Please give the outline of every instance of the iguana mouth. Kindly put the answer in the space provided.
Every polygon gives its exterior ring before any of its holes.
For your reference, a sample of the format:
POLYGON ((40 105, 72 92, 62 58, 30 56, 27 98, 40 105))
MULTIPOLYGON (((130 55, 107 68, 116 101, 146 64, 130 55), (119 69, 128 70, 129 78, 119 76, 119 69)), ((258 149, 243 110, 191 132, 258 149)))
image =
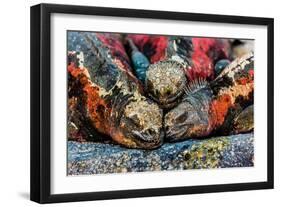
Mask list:
POLYGON ((164 138, 164 133, 162 129, 160 132, 161 133, 155 132, 152 135, 151 132, 147 132, 141 133, 137 131, 132 131, 132 133, 136 139, 135 140, 138 144, 139 146, 146 147, 148 149, 154 149, 162 145, 164 138))
POLYGON ((158 106, 158 105, 151 101, 147 99, 139 99, 135 100, 128 102, 126 106, 123 106, 122 113, 119 124, 116 128, 120 128, 123 134, 129 139, 136 143, 137 147, 141 147, 152 148, 157 147, 161 144, 163 140, 162 123, 163 112, 158 106))
MULTIPOLYGON (((172 140, 178 138, 183 137, 186 132, 186 127, 177 127, 175 126, 171 128, 167 128, 166 135, 166 137, 170 139, 170 141, 174 141, 172 140)), ((181 125, 184 126, 186 125, 181 125)))

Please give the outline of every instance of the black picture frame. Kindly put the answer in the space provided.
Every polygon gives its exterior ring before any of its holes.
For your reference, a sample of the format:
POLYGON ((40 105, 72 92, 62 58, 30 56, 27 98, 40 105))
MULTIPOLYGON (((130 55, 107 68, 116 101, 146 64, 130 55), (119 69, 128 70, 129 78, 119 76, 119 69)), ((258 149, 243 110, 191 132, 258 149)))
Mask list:
POLYGON ((268 18, 221 15, 159 11, 95 7, 66 5, 44 4, 40 4, 31 7, 31 35, 30 39, 31 45, 31 54, 30 58, 31 66, 31 150, 30 200, 42 203, 64 202, 93 200, 127 198, 153 196, 159 196, 216 192, 248 190, 263 189, 270 189, 274 187, 274 149, 273 145, 274 119, 273 97, 274 93, 273 73, 274 53, 274 19, 268 18), (168 20, 173 20, 203 22, 212 23, 226 23, 256 25, 262 25, 267 26, 267 45, 268 43, 267 54, 268 63, 267 67, 268 79, 267 89, 268 95, 267 99, 268 107, 268 117, 267 122, 268 126, 267 135, 267 182, 256 182, 232 184, 207 185, 201 186, 177 187, 146 189, 129 190, 98 192, 91 192, 68 194, 51 194, 50 172, 51 168, 50 157, 51 144, 50 141, 51 117, 50 102, 51 98, 50 49, 50 34, 51 30, 50 23, 50 15, 53 13, 61 13, 91 15, 122 17, 145 18, 168 20))

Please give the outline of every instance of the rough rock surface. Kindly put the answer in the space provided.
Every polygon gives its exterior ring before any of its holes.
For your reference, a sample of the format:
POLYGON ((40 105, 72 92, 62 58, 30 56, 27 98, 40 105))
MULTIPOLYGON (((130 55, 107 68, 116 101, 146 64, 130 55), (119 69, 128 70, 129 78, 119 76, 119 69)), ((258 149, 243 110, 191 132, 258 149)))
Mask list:
POLYGON ((166 143, 158 149, 152 150, 143 150, 129 149, 113 144, 107 143, 82 142, 68 141, 68 175, 78 175, 101 174, 109 173, 132 172, 154 171, 165 170, 205 169, 214 168, 241 167, 250 167, 254 165, 254 134, 252 133, 229 136, 208 138, 209 139, 193 140, 187 140, 182 142, 172 143, 166 143))

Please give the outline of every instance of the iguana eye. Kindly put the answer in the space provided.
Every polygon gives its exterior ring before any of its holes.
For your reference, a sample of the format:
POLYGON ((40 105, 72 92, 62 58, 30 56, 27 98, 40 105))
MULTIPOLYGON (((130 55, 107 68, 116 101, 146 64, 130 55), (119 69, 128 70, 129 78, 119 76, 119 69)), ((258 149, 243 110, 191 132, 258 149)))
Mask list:
POLYGON ((172 90, 168 88, 166 91, 167 96, 171 95, 172 90))
POLYGON ((176 118, 178 122, 182 123, 185 122, 185 121, 188 117, 188 113, 186 112, 181 114, 176 118))
POLYGON ((140 123, 138 118, 137 115, 132 115, 134 116, 129 117, 131 122, 135 125, 138 126, 140 126, 140 123))

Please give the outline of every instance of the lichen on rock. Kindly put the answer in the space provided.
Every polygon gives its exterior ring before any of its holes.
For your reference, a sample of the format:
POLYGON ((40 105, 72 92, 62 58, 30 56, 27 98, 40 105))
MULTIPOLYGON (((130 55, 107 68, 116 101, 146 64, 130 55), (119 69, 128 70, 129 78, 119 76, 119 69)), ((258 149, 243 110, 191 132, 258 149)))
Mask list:
POLYGON ((225 150, 230 144, 228 139, 224 137, 220 137, 216 139, 208 139, 193 145, 190 149, 185 150, 182 154, 186 162, 184 162, 184 168, 187 169, 191 169, 212 168, 218 168, 219 166, 219 162, 221 158, 221 152, 225 150))

